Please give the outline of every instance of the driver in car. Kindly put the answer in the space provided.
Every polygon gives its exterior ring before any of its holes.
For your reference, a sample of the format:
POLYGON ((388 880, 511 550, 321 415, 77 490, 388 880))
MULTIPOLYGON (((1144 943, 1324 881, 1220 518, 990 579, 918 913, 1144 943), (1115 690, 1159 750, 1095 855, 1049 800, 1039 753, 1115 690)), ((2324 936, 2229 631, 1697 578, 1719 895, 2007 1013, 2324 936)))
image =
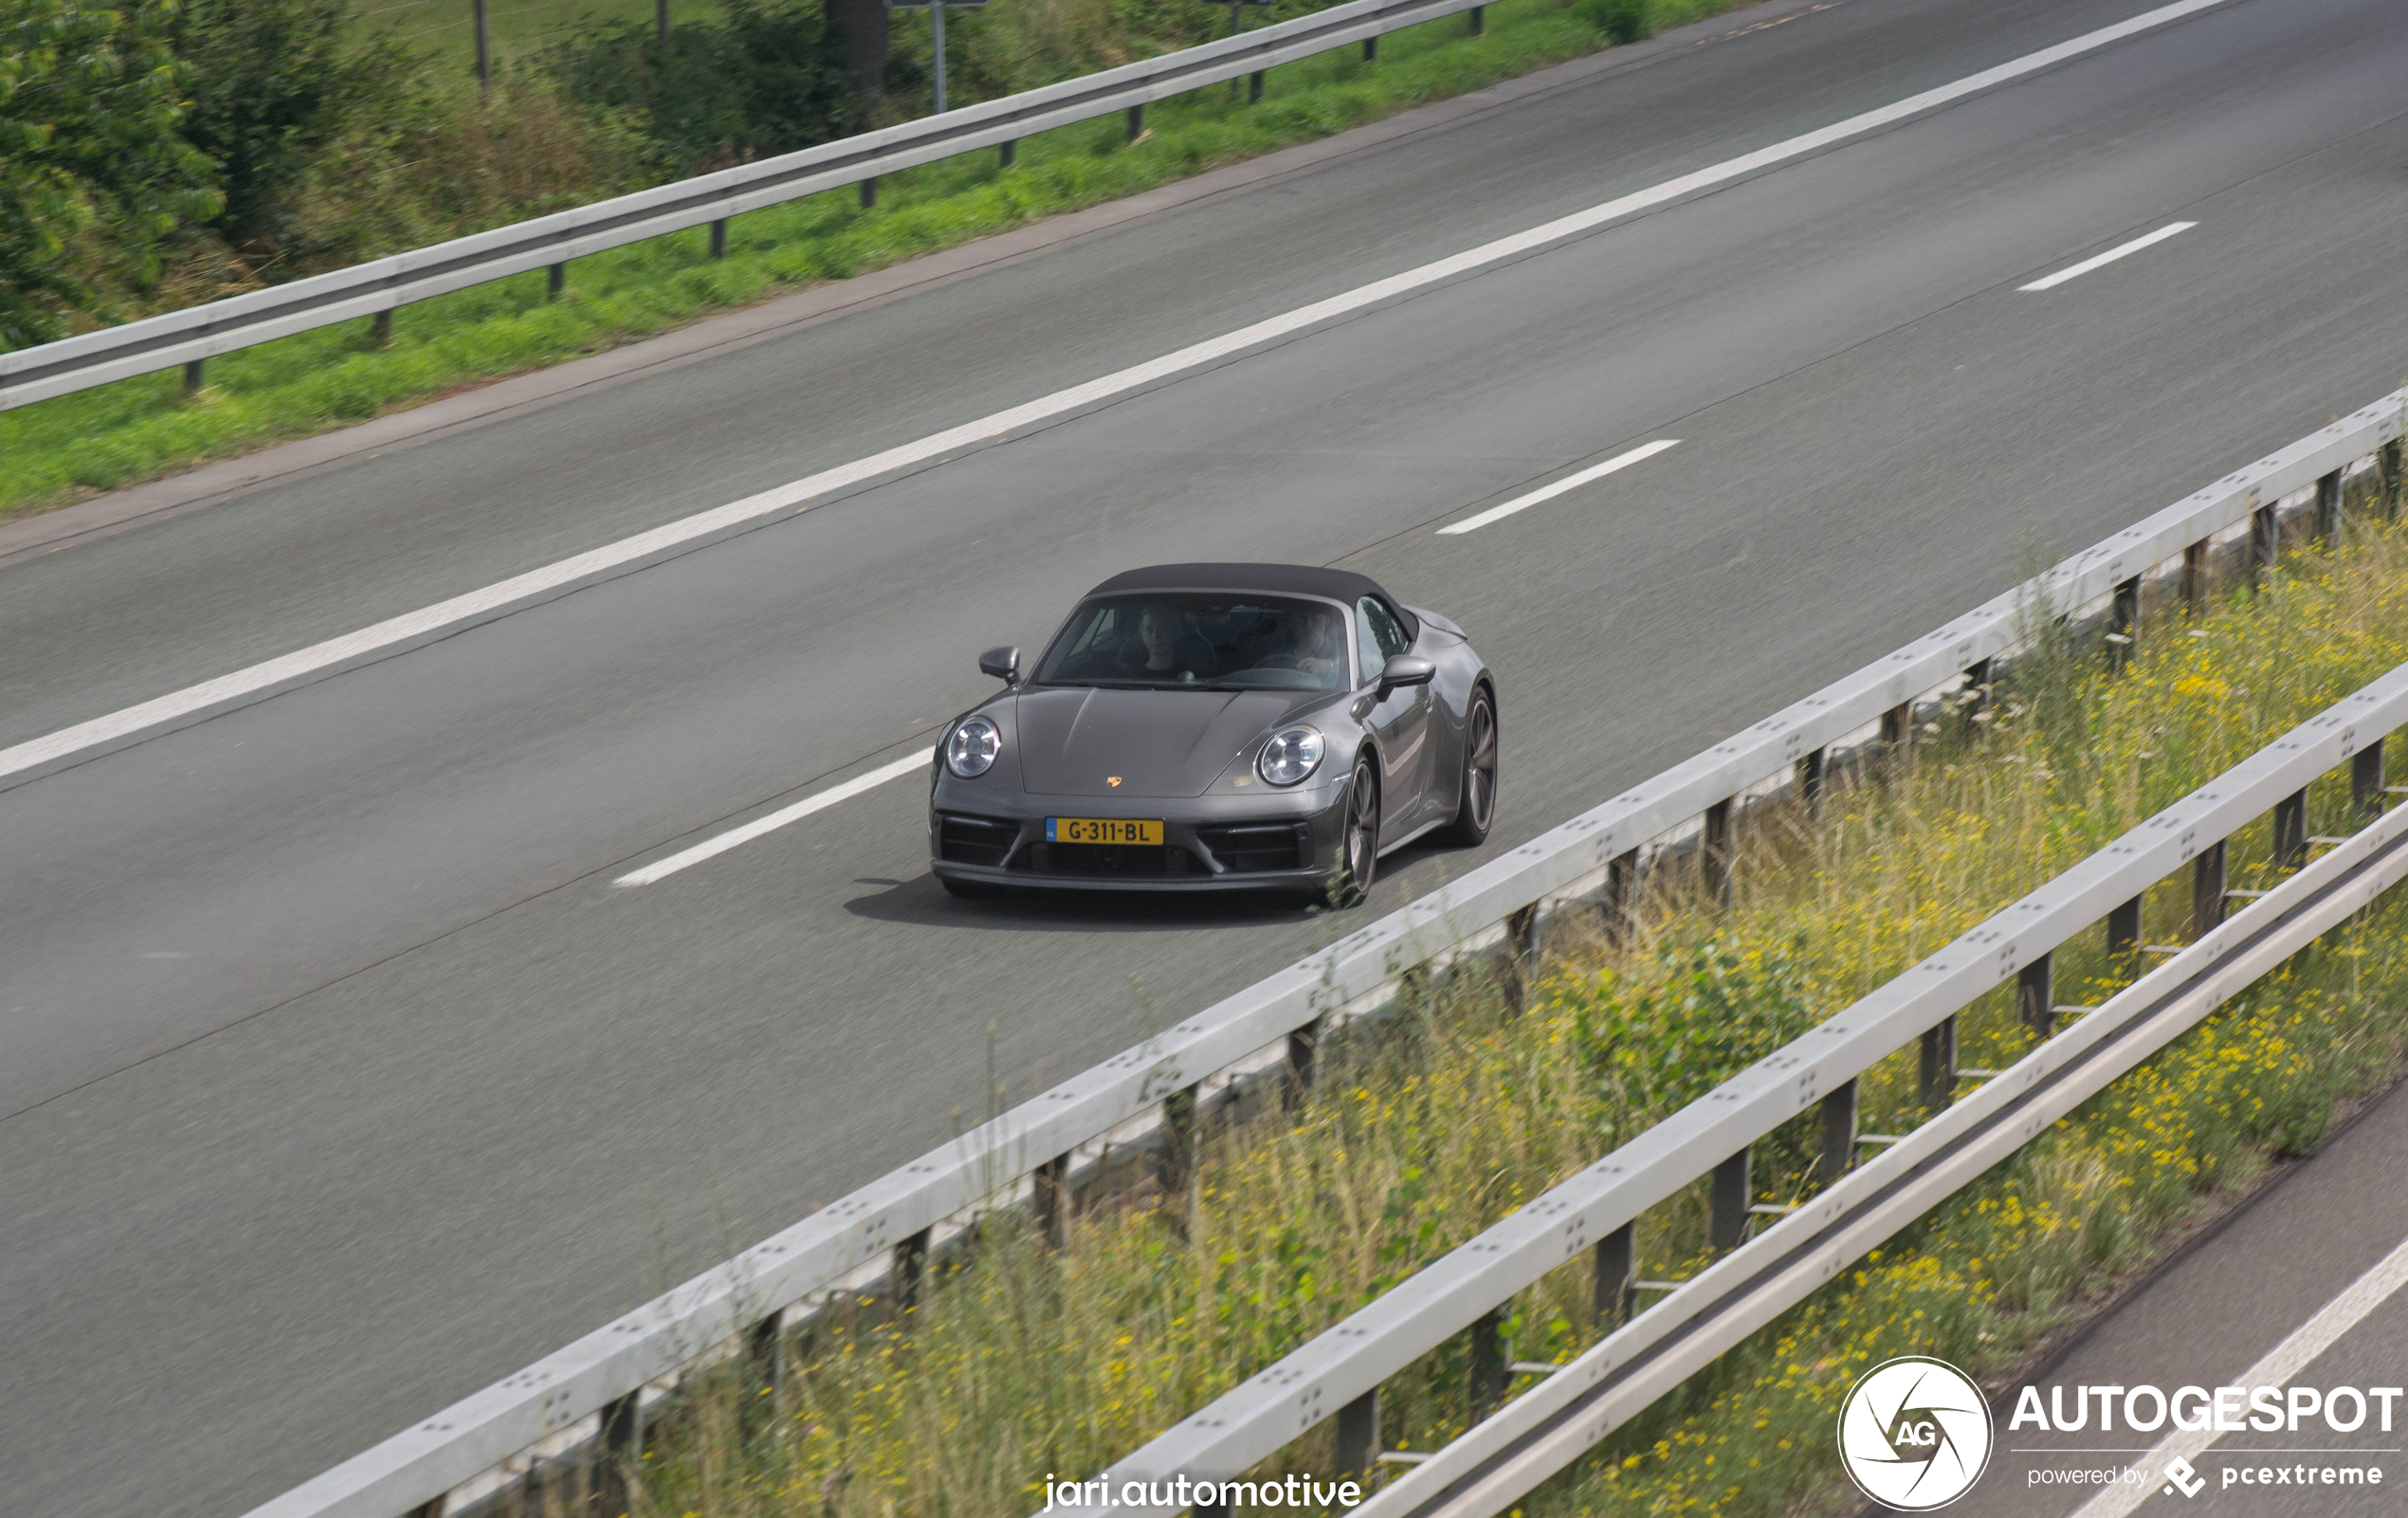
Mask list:
POLYGON ((1264 661, 1266 667, 1290 668, 1315 675, 1326 675, 1339 668, 1343 653, 1337 614, 1325 608, 1314 608, 1285 621, 1286 647, 1264 661))

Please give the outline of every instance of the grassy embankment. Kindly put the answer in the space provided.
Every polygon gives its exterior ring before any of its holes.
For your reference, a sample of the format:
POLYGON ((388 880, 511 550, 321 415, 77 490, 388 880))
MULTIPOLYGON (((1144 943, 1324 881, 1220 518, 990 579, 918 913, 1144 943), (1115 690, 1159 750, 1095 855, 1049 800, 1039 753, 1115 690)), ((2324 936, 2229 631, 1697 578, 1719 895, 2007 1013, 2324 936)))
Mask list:
POLYGON ((1129 144, 1118 118, 1061 129, 1023 141, 1012 171, 988 151, 883 178, 878 209, 864 212, 850 188, 736 218, 727 259, 711 261, 702 229, 575 261, 563 299, 548 302, 540 270, 430 300, 397 312, 391 346, 374 348, 365 320, 300 335, 210 360, 205 390, 187 398, 178 373, 159 373, 0 413, 0 516, 57 504, 180 467, 352 422, 481 381, 586 354, 794 288, 837 279, 1121 196, 1214 166, 1321 137, 1590 52, 1636 32, 1733 8, 1736 0, 1501 0, 1487 9, 1487 35, 1473 37, 1459 16, 1385 37, 1376 64, 1346 48, 1271 71, 1264 101, 1249 106, 1220 86, 1149 107, 1147 135, 1129 144))
MULTIPOLYGON (((1380 1040, 1343 1054, 1295 1123, 1238 1130, 1207 1149, 1186 1235, 1143 1209, 1088 1216, 1055 1254, 999 1219, 972 1263, 902 1320, 827 1324, 790 1372, 775 1418, 752 1393, 701 1397, 691 1418, 658 1430, 646 1457, 652 1511, 711 1514, 1003 1514, 1034 1509, 1045 1472, 1089 1474, 1544 1189, 2377 674, 2408 659, 2408 534, 2384 529, 2335 554, 2300 557, 2258 596, 2235 590, 2197 631, 2173 618, 2151 631, 2118 679, 2064 648, 2028 658, 1986 723, 1945 719, 1903 774, 1831 796, 1820 820, 1777 809, 1749 828, 1734 905, 1718 918, 1674 888, 1659 894, 1632 945, 1570 944, 1526 1015, 1510 1018, 1477 986, 1443 991, 1380 1040)), ((1996 1371, 2113 1276, 2139 1264, 2212 1193, 2243 1184, 2271 1158, 2313 1149, 2341 1100, 2396 1067, 2402 1052, 2408 905, 2391 903, 2308 952, 1722 1363, 1533 1498, 1527 1512, 1778 1512, 1831 1493, 1830 1417, 1852 1377, 1870 1361, 1917 1351, 1996 1371)), ((1387 1445, 1429 1449, 1466 1425, 1468 1365, 1461 1339, 1384 1389, 1387 1445)), ((1559 1361, 1596 1336, 1586 1270, 1573 1266, 1520 1298, 1511 1328, 1513 1359, 1559 1361)), ((1703 1189, 1642 1221, 1643 1275, 1681 1278, 1706 1258, 1703 1189)), ((2025 1049, 2007 987, 1962 1017, 1962 1064, 2000 1068, 2025 1049)), ((1794 1199, 1811 1190, 1812 1116, 1758 1149, 1759 1198, 1794 1199)), ((1916 1121, 1911 1048, 1863 1082, 1866 1129, 1894 1131, 1916 1121)), ((2092 1004, 2129 980, 2091 938, 2060 952, 2059 997, 2092 1004)), ((2143 940, 2180 940, 2187 911, 2187 874, 2151 892, 2143 940)), ((2263 823, 2234 841, 2235 887, 2265 884, 2263 823)), ((2311 793, 2311 832, 2347 832, 2345 783, 2311 793)), ((1280 1471, 1330 1469, 1327 1428, 1283 1457, 1280 1471)))

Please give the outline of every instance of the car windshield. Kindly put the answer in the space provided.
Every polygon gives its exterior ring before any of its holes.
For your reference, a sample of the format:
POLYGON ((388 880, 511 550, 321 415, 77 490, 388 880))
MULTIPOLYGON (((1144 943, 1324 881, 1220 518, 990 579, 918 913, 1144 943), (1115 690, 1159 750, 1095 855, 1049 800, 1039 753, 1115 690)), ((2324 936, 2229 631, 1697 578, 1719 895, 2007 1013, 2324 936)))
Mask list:
POLYGON ((1335 690, 1346 689, 1349 668, 1342 613, 1325 602, 1231 593, 1152 593, 1097 598, 1080 606, 1045 654, 1033 677, 1038 685, 1149 687, 1195 687, 1335 690))

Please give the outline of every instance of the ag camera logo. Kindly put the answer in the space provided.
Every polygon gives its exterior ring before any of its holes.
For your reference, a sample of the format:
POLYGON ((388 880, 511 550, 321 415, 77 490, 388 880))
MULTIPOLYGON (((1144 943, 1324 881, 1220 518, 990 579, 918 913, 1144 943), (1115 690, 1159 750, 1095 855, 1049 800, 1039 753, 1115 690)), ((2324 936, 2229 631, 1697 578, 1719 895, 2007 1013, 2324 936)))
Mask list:
POLYGON ((1986 1399, 1972 1379, 1947 1363, 1925 1357, 1901 1357, 1872 1367, 1851 1388, 1839 1414, 1838 1441, 1843 1464, 1853 1483, 1872 1500, 1898 1511, 1926 1511, 1946 1506, 1967 1491, 1981 1475, 1993 1450, 1995 1432, 1986 1399))

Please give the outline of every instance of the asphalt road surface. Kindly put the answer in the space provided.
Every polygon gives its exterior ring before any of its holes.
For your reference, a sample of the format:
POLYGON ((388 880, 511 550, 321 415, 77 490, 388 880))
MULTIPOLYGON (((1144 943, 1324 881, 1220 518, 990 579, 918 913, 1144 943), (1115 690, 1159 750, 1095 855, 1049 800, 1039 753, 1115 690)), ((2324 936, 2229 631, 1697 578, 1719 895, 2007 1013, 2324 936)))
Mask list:
MULTIPOLYGON (((0 793, 0 1458, 11 1514, 228 1513, 273 1494, 930 1146, 985 1109, 988 1062, 1025 1095, 1309 951, 1327 924, 1244 905, 1058 899, 954 904, 927 877, 921 788, 899 779, 650 887, 613 889, 624 869, 904 755, 983 692, 977 649, 1040 643, 1078 591, 1123 566, 1193 557, 1344 563, 1468 627, 1501 681, 1505 768, 1494 853, 1995 594, 2040 552, 2078 548, 2400 384, 2408 360, 2399 229, 2408 207, 2408 33, 2385 0, 2239 1, 1891 130, 413 651, 0 793), (1651 438, 1676 448, 1463 537, 1434 528, 1651 438), (2018 286, 2179 220, 2196 227, 2047 292, 2018 286)), ((0 743, 19 741, 918 436, 2011 60, 2145 9, 2134 0, 1843 0, 1740 15, 1498 101, 1090 238, 713 356, 0 569, 0 743)), ((1416 850, 1393 862, 1369 911, 1385 910, 1484 857, 1416 850)))
MULTIPOLYGON (((2408 1291, 2390 1295, 2291 1377, 2264 1382, 2247 1372, 2408 1239, 2408 1195, 2397 1182, 2408 1163, 2408 1085, 2392 1089, 2329 1143, 2166 1265, 2144 1286, 2024 1380, 2072 1407, 2076 1387, 2279 1385, 2369 1388, 2408 1386, 2408 1291)), ((1999 1433, 1990 1467, 1952 1511, 1969 1518, 2071 1518, 2104 1489, 2062 1486, 2034 1472, 2145 1469, 2155 1479, 2137 1484, 2139 1518, 2374 1518, 2408 1507, 2408 1399, 2394 1399, 2388 1430, 2374 1399, 2360 1428, 2337 1432, 2309 1413, 2295 1430, 2227 1432, 2189 1462, 2207 1487, 2191 1494, 2169 1491, 2154 1450, 2171 1429, 2134 1434, 2125 1422, 2102 1431, 2093 1413, 2080 1433, 2009 1429, 2016 1390, 1994 1408, 1999 1433), (2382 1470, 2381 1485, 2326 1484, 2319 1473, 2325 1467, 2382 1470), (2262 1488, 2236 1473, 2288 1468, 2290 1481, 2262 1488), (2300 1484, 2303 1464, 2315 1485, 2300 1484)))

